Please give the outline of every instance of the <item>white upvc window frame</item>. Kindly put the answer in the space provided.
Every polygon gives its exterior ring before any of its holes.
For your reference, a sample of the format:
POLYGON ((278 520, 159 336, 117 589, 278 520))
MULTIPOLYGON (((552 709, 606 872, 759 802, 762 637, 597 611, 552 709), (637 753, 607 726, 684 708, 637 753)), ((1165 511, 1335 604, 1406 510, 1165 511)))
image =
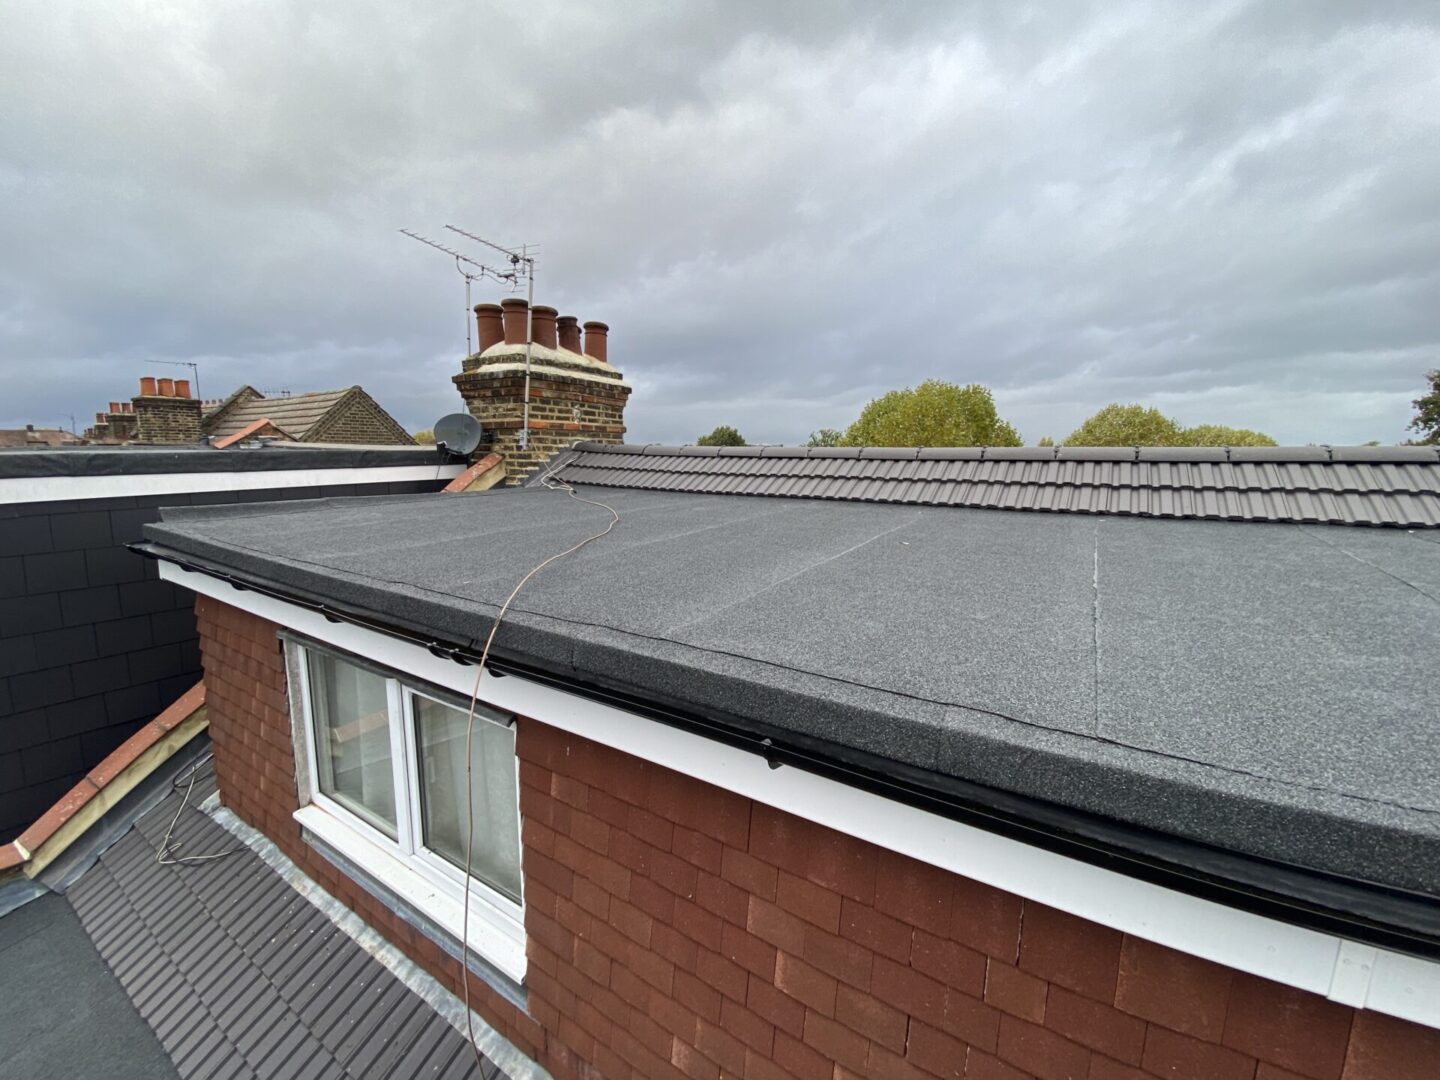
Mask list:
MULTIPOLYGON (((337 853, 459 941, 464 933, 465 872, 424 845, 420 809, 420 772, 413 699, 419 696, 454 709, 456 704, 383 665, 367 662, 361 664, 386 680, 386 688, 397 839, 392 837, 320 790, 315 713, 312 700, 310 656, 317 653, 353 665, 357 660, 344 652, 291 639, 285 643, 291 686, 299 688, 300 704, 294 720, 299 807, 294 816, 298 823, 337 853)), ((519 984, 526 973, 523 887, 518 901, 472 874, 469 886, 469 945, 471 952, 519 984)), ((481 707, 475 711, 475 722, 514 728, 481 707)), ((523 859, 519 825, 517 756, 515 762, 517 799, 515 844, 523 859)))

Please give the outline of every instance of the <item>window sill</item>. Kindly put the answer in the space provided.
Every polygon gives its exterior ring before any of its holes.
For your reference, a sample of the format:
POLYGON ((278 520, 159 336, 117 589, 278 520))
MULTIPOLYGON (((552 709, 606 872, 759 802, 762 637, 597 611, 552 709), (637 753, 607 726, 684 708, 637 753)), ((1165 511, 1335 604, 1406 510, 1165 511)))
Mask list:
MULTIPOLYGON (((313 803, 296 810, 293 818, 322 844, 374 880, 375 884, 432 922, 443 932, 453 937, 457 951, 463 934, 463 888, 425 868, 398 857, 334 814, 313 803)), ((518 908, 508 912, 488 900, 479 889, 472 888, 470 898, 469 938, 471 955, 491 965, 502 975, 520 985, 526 973, 526 942, 523 919, 518 908)))

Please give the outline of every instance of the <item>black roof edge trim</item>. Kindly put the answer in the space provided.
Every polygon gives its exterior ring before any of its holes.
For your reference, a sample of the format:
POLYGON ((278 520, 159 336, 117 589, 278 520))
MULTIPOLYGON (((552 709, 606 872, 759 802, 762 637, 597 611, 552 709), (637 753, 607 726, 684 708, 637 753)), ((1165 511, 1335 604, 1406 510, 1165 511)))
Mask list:
MULTIPOLYGON (((514 675, 619 708, 763 757, 772 767, 791 766, 1020 842, 1236 909, 1429 960, 1440 960, 1440 905, 1425 895, 1248 855, 894 762, 868 753, 730 716, 704 715, 689 707, 630 694, 623 688, 577 679, 574 672, 550 671, 492 650, 485 665, 494 675, 514 675)), ((375 612, 347 610, 280 589, 144 540, 125 545, 132 552, 221 580, 241 591, 252 591, 434 651, 432 645, 458 661, 479 662, 478 642, 440 644, 432 635, 389 621, 375 612)))

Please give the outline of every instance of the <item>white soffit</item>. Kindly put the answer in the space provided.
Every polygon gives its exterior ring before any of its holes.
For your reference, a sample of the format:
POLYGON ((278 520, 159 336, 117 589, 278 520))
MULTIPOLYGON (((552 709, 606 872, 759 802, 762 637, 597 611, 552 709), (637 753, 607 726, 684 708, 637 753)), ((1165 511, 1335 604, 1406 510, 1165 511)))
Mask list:
MULTIPOLYGON (((1274 981, 1435 1028, 1440 1028, 1440 963, 1373 948, 1175 891, 1016 841, 788 766, 773 771, 761 757, 553 687, 513 676, 497 677, 484 673, 479 697, 494 707, 542 722, 935 866, 1135 936, 1274 981)), ((434 656, 425 648, 346 622, 332 623, 314 611, 248 590, 243 592, 214 577, 161 562, 160 577, 391 668, 467 696, 474 690, 476 669, 434 656)))

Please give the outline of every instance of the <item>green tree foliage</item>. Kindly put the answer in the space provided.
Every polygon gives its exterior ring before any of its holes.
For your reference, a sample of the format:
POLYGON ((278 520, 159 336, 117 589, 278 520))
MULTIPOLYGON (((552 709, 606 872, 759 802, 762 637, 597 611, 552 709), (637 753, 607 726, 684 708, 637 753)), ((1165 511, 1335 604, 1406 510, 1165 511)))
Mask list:
POLYGON ((1429 392, 1416 399, 1412 403, 1416 409, 1416 415, 1407 428, 1420 433, 1416 443, 1427 445, 1440 445, 1440 369, 1428 371, 1426 377, 1429 382, 1429 392))
POLYGON ((808 447, 834 447, 839 445, 844 434, 837 429, 823 428, 811 433, 806 445, 808 447))
POLYGON ((1247 429, 1234 428, 1221 425, 1203 424, 1182 430, 1181 441, 1178 445, 1215 447, 1224 446, 1238 447, 1259 446, 1273 446, 1278 445, 1274 439, 1262 433, 1247 429))
POLYGON ((1178 424, 1154 408, 1147 408, 1138 404, 1122 405, 1117 403, 1106 406, 1090 417, 1065 439, 1066 446, 1182 446, 1182 430, 1178 424))
POLYGON ((1065 446, 1275 446, 1275 440, 1260 432, 1206 423, 1185 429, 1175 420, 1162 414, 1158 409, 1137 404, 1125 405, 1115 403, 1106 406, 1090 417, 1065 439, 1065 446))
POLYGON ((1037 446, 1045 448, 1054 447, 1055 445, 1053 438, 1049 436, 1044 436, 1038 441, 1037 446))
POLYGON ((917 387, 894 391, 870 402, 840 440, 843 446, 947 447, 957 446, 1020 446, 1022 441, 1013 426, 998 417, 992 394, 987 388, 976 384, 964 386, 933 379, 922 383, 917 387))
POLYGON ((712 432, 697 439, 697 445, 704 446, 745 446, 747 443, 737 429, 731 426, 722 425, 716 427, 712 432))
POLYGON ((435 443, 435 438, 433 430, 429 429, 424 429, 414 433, 413 437, 417 443, 429 445, 435 443))

